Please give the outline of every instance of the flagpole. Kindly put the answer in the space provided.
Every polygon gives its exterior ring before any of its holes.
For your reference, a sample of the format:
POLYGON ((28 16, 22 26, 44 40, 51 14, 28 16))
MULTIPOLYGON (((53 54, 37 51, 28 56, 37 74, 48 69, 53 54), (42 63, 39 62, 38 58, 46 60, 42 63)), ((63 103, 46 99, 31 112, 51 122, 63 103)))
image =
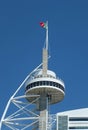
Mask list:
POLYGON ((46 21, 46 49, 48 52, 48 21, 46 21))

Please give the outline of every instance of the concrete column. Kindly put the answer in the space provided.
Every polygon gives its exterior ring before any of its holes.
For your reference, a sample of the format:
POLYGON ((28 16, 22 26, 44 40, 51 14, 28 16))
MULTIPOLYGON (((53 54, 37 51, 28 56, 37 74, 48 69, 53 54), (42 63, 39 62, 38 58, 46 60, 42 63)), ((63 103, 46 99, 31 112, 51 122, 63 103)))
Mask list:
POLYGON ((46 49, 44 47, 43 52, 43 76, 47 76, 48 63, 48 53, 46 49))
POLYGON ((41 94, 40 101, 39 105, 40 103, 39 110, 40 108, 40 113, 39 126, 39 130, 47 130, 48 118, 48 112, 47 108, 48 104, 48 100, 47 96, 43 94, 42 96, 41 94))

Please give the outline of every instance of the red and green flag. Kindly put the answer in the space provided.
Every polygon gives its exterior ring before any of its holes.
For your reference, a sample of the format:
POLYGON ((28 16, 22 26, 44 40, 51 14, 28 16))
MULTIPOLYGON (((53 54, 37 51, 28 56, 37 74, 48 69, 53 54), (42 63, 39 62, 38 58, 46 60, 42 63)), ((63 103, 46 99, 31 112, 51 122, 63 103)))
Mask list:
POLYGON ((47 29, 47 23, 41 22, 40 21, 40 26, 43 28, 47 29))

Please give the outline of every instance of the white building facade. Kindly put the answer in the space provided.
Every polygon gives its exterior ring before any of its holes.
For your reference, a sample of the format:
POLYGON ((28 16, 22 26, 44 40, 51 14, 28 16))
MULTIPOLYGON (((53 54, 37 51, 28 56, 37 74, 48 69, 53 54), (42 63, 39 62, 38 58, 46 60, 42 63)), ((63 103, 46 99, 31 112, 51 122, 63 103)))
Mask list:
POLYGON ((67 111, 63 112, 57 113, 57 125, 55 126, 57 126, 56 130, 88 130, 88 108, 81 108, 83 109, 79 109, 67 111))

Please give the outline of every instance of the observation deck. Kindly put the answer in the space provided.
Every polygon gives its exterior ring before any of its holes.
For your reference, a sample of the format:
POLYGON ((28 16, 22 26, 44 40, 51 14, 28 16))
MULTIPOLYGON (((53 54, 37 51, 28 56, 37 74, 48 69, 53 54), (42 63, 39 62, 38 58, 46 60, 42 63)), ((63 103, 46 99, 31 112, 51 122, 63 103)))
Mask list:
MULTIPOLYGON (((40 70, 37 70, 37 73, 36 71, 32 78, 27 81, 25 86, 27 87, 25 87, 26 91, 26 95, 37 95, 41 96, 40 95, 42 96, 44 93, 48 98, 49 96, 50 102, 50 104, 52 104, 60 102, 62 100, 63 100, 65 93, 65 87, 64 83, 61 79, 57 78, 55 73, 53 71, 49 70, 47 70, 47 75, 45 76, 42 75, 42 69, 38 69, 40 70)), ((31 102, 32 101, 37 97, 33 97, 29 98, 28 96, 27 100, 31 102)))

